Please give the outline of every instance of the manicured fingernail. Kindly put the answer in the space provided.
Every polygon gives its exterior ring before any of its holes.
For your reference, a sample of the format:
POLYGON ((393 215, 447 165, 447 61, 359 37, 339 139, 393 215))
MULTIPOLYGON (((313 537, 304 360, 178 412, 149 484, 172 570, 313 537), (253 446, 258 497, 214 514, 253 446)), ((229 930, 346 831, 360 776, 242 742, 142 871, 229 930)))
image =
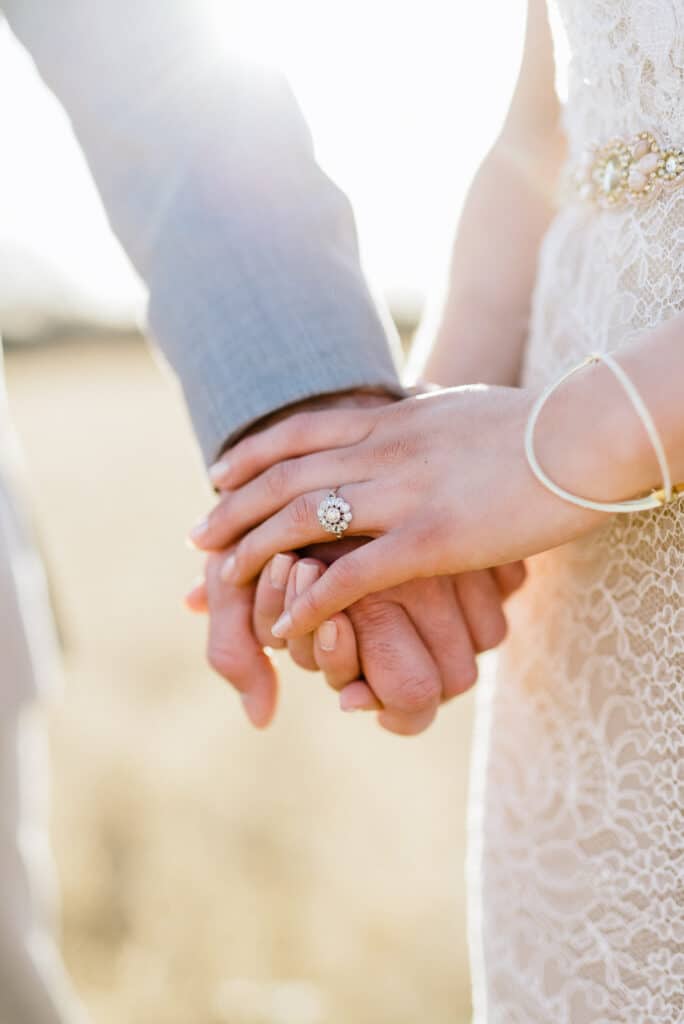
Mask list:
POLYGON ((333 620, 327 620, 321 624, 317 632, 318 636, 319 644, 322 650, 329 651, 334 651, 337 642, 338 630, 337 623, 333 620))
POLYGON ((284 612, 273 626, 271 631, 273 635, 279 638, 284 638, 292 626, 292 618, 289 612, 284 612))
POLYGON ((276 590, 285 591, 292 563, 291 557, 279 553, 272 559, 270 567, 270 583, 276 590))
POLYGON ((221 459, 209 468, 208 474, 211 482, 214 486, 219 486, 226 481, 230 473, 230 462, 226 459, 221 459))
POLYGON ((297 564, 295 572, 295 589, 296 595, 299 595, 313 584, 319 576, 319 567, 309 562, 300 561, 297 564))
POLYGON ((204 518, 193 526, 188 535, 188 540, 192 543, 199 542, 208 531, 209 527, 209 518, 204 518))
POLYGON ((236 559, 234 554, 230 554, 224 561, 219 573, 221 581, 226 582, 231 580, 235 567, 236 559))

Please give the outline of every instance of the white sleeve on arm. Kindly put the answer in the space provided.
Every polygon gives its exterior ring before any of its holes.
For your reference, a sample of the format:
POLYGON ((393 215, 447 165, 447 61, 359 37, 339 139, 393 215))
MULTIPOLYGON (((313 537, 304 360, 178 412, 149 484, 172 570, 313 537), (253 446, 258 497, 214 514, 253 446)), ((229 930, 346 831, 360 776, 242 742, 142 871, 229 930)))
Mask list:
POLYGON ((99 188, 112 225, 149 289, 149 328, 179 376, 206 461, 211 461, 223 446, 264 415, 307 397, 359 387, 380 387, 401 395, 388 331, 369 292, 360 265, 354 221, 348 201, 316 164, 309 133, 287 84, 278 74, 230 58, 216 46, 195 0, 0 0, 16 35, 30 51, 43 78, 65 106, 99 188))

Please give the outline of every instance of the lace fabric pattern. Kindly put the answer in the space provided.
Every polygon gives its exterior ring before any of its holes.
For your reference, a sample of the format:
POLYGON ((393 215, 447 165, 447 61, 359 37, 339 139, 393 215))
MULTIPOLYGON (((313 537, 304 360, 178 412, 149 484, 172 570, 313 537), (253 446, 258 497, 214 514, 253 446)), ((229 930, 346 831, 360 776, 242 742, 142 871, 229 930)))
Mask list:
MULTIPOLYGON (((592 535, 531 560, 529 582, 510 604, 510 635, 500 654, 497 676, 480 685, 471 787, 469 873, 471 946, 476 1024, 681 1024, 684 1020, 684 499, 654 512, 618 517, 592 535)), ((541 387, 593 350, 614 351, 684 310, 684 191, 664 195, 645 208, 606 211, 571 202, 557 213, 541 248, 525 372, 526 383, 541 387)), ((564 0, 559 4, 572 52, 565 122, 573 161, 587 144, 650 130, 668 143, 684 145, 684 4, 679 0, 564 0)))

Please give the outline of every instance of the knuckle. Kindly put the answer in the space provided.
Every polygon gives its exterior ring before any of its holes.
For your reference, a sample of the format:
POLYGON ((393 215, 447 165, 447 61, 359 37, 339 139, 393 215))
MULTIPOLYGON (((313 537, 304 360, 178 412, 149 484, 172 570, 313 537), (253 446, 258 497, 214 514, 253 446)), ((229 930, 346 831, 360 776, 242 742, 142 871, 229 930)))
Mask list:
POLYGON ((304 614, 308 617, 316 617, 319 611, 320 601, 316 593, 316 588, 312 586, 298 596, 298 600, 301 604, 304 614))
POLYGON ((422 711, 438 701, 440 693, 439 683, 433 675, 427 674, 412 674, 399 678, 391 703, 396 708, 409 713, 422 711))
POLYGON ((368 631, 373 635, 382 634, 397 627, 398 610, 395 605, 388 601, 379 600, 372 595, 364 597, 354 604, 355 621, 361 630, 368 631))
POLYGON ((324 656, 317 654, 317 661, 318 669, 323 673, 325 681, 331 689, 338 691, 358 677, 361 668, 354 661, 348 664, 344 661, 327 652, 323 652, 324 656))
POLYGON ((267 490, 271 497, 278 499, 286 492, 291 480, 291 464, 287 461, 283 461, 275 464, 266 471, 264 478, 264 482, 267 490))
POLYGON ((340 558, 330 566, 324 575, 323 579, 327 582, 333 591, 340 591, 347 593, 355 590, 359 583, 359 569, 353 554, 349 554, 340 558))
POLYGON ((376 442, 373 447, 372 454, 374 460, 381 463, 393 463, 408 457, 414 453, 414 447, 412 442, 408 439, 404 437, 397 437, 395 438, 383 439, 376 442))
POLYGON ((289 509, 290 513, 290 518, 293 524, 298 527, 307 525, 311 525, 312 521, 313 512, 310 501, 306 495, 300 495, 290 503, 289 509))
POLYGON ((453 527, 447 516, 443 516, 436 513, 432 513, 425 516, 418 526, 416 526, 413 533, 413 540, 416 545, 428 549, 438 544, 452 535, 453 527))

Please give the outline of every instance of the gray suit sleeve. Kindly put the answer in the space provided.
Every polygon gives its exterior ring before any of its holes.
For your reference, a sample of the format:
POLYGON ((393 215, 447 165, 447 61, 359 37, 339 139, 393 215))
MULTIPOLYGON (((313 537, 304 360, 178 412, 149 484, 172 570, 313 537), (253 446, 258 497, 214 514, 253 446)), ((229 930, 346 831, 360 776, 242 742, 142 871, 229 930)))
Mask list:
POLYGON ((149 328, 180 378, 205 460, 212 461, 220 449, 262 416, 307 397, 359 387, 380 387, 401 395, 392 347, 397 345, 370 294, 360 266, 354 221, 347 199, 317 166, 309 133, 286 82, 277 74, 225 56, 212 38, 197 0, 0 0, 14 31, 31 52, 44 79, 65 106, 99 188, 112 225, 149 289, 149 328))

